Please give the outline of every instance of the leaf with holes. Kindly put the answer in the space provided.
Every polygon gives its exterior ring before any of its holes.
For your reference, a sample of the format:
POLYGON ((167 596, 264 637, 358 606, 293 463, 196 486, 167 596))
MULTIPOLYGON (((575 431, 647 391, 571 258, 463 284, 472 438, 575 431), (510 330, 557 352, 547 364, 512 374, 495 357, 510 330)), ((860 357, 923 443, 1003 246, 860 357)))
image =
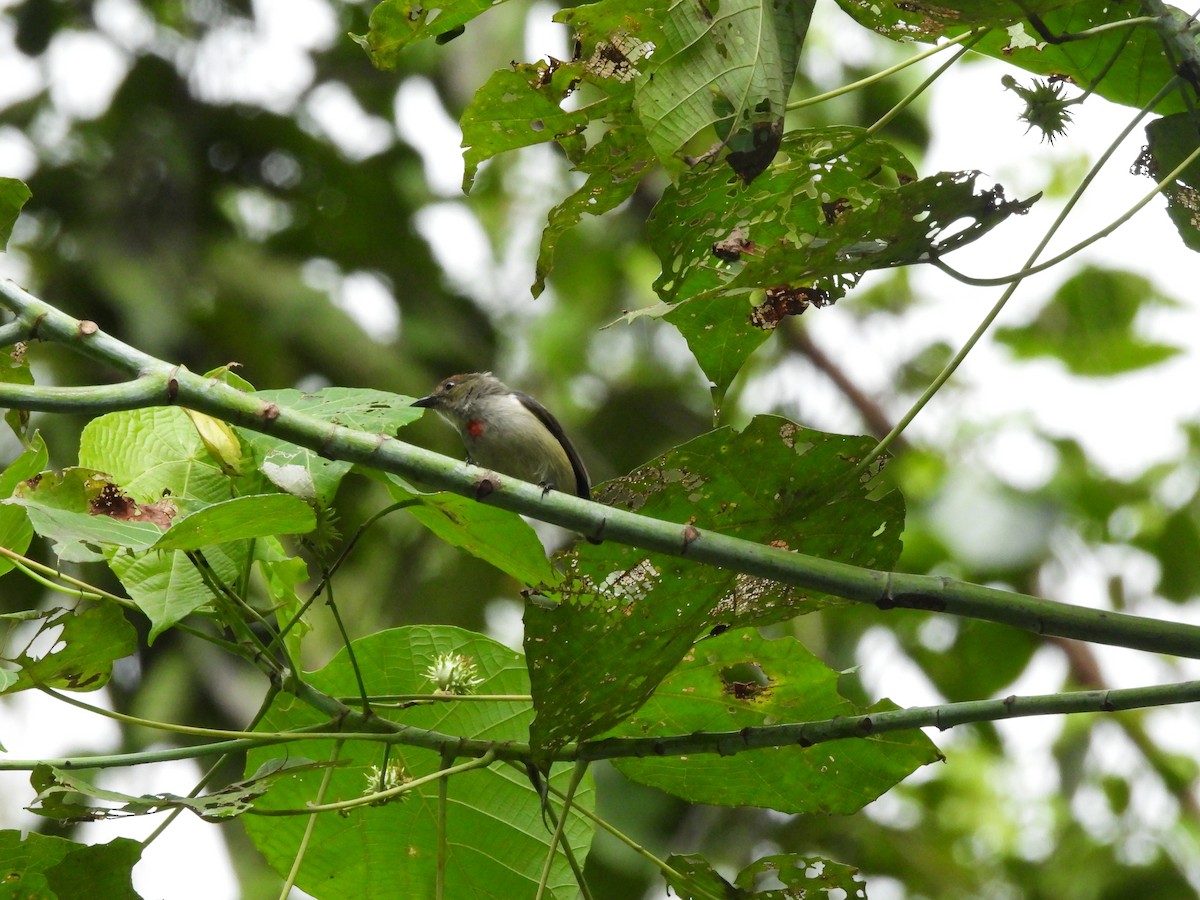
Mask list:
MULTIPOLYGON (((1178 114, 1154 120, 1146 129, 1148 141, 1148 158, 1147 173, 1157 180, 1164 179, 1184 162, 1197 148, 1197 117, 1193 114, 1178 114)), ((1200 251, 1200 161, 1192 161, 1177 178, 1163 189, 1168 203, 1168 213, 1185 245, 1195 251, 1200 251)))
MULTIPOLYGON (((788 813, 851 814, 877 798, 917 768, 942 758, 937 749, 921 731, 916 731, 826 742, 807 747, 791 746, 758 749, 730 756, 703 754, 613 760, 615 767, 632 780, 658 788, 693 803, 732 806, 760 806, 788 813)), ((613 731, 613 736, 644 737, 701 732, 736 732, 744 728, 813 721, 863 714, 879 708, 894 708, 890 703, 866 709, 852 704, 837 692, 838 675, 791 637, 768 641, 749 629, 698 642, 637 713, 613 731)))
POLYGON ((690 175, 665 192, 649 224, 651 242, 664 267, 654 289, 669 303, 701 297, 730 295, 786 285, 836 292, 866 271, 928 261, 975 240, 1012 215, 1025 212, 1031 202, 1005 201, 1002 188, 975 192, 976 172, 945 173, 917 181, 910 162, 890 144, 868 138, 861 129, 838 127, 791 133, 783 143, 780 162, 751 185, 743 186, 721 170, 710 169, 690 175), (732 254, 726 246, 736 236, 740 250, 732 254))
POLYGON ((429 38, 445 43, 460 35, 465 30, 465 25, 484 12, 498 5, 504 0, 450 0, 414 2, 410 0, 384 0, 374 7, 369 18, 369 31, 362 35, 349 35, 364 49, 374 65, 381 70, 394 69, 398 64, 401 51, 410 45, 429 38))
MULTIPOLYGON (((526 645, 537 716, 530 731, 533 745, 546 751, 610 728, 635 711, 705 630, 776 623, 842 601, 827 595, 721 570, 706 569, 703 579, 685 558, 667 557, 616 544, 581 546, 569 560, 562 585, 541 592, 557 605, 530 604, 525 612, 526 645)), ((827 434, 806 429, 780 418, 760 415, 740 433, 728 427, 709 432, 601 488, 598 499, 603 503, 667 521, 694 522, 694 527, 863 566, 889 569, 899 555, 904 503, 896 492, 876 492, 875 467, 859 473, 857 463, 876 443, 870 438, 827 434)))
POLYGON ((848 900, 867 900, 866 887, 857 868, 817 857, 806 857, 793 854, 773 854, 754 861, 739 873, 734 884, 729 884, 701 855, 673 855, 667 859, 669 870, 665 876, 669 886, 681 900, 709 900, 728 897, 749 900, 759 897, 769 900, 783 900, 787 898, 844 898, 848 900), (783 885, 783 893, 773 885, 777 883, 783 885))
POLYGON ((81 605, 72 610, 57 608, 40 613, 36 631, 19 654, 6 661, 14 664, 16 677, 5 685, 5 693, 43 686, 72 691, 92 691, 103 687, 110 678, 114 661, 132 654, 137 648, 137 635, 118 606, 105 602, 92 605, 81 605))

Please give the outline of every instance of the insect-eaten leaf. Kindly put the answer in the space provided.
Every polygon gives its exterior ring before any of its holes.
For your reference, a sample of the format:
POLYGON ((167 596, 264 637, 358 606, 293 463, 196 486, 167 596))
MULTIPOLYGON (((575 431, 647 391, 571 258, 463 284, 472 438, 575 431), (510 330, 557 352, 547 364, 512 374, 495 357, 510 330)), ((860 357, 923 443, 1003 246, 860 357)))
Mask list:
MULTIPOLYGON (((592 736, 620 722, 641 705, 702 634, 782 621, 840 601, 830 596, 747 575, 692 566, 685 557, 663 556, 609 543, 581 548, 567 559, 563 583, 538 588, 544 603, 526 607, 526 643, 536 714, 530 740, 543 750, 592 736)), ((706 528, 774 547, 881 569, 890 567, 899 554, 904 505, 898 493, 877 491, 877 466, 859 473, 858 462, 876 443, 870 438, 817 433, 777 417, 759 416, 742 433, 726 427, 706 434, 598 489, 598 499, 605 504, 681 524, 680 547, 703 541, 706 528)))
POLYGON ((14 667, 7 671, 3 692, 10 693, 36 687, 45 687, 73 691, 94 691, 108 684, 114 661, 132 654, 137 648, 136 632, 117 605, 110 603, 79 605, 73 610, 57 608, 37 614, 37 628, 18 654, 2 661, 14 667))

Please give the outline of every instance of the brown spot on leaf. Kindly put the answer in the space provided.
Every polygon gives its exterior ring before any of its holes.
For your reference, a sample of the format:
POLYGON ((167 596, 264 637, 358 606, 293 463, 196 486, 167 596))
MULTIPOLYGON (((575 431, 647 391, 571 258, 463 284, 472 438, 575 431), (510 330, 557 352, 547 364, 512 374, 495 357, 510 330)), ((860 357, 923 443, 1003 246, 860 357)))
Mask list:
POLYGON ((105 483, 96 496, 89 503, 89 514, 125 521, 144 521, 153 523, 164 531, 168 528, 177 511, 174 503, 166 497, 152 504, 139 504, 126 494, 115 484, 105 483))
POLYGON ((617 31, 606 41, 598 41, 591 56, 584 65, 585 71, 596 79, 612 79, 622 83, 629 83, 640 73, 634 64, 654 49, 652 43, 642 41, 624 31, 617 31))
POLYGON ((824 218, 827 225, 833 225, 843 217, 848 212, 853 208, 848 199, 844 198, 838 198, 829 202, 822 203, 821 207, 824 218))
POLYGON ((772 681, 756 662, 744 662, 735 664, 721 670, 720 675, 723 685, 723 691, 739 700, 759 700, 770 692, 772 681))
POLYGON ((754 243, 748 239, 748 234, 742 228, 735 228, 730 232, 728 237, 722 240, 714 242, 711 246, 712 255, 725 262, 737 262, 743 253, 753 251, 755 247, 754 243))
POLYGON ((750 316, 751 325, 764 330, 773 330, 785 316, 802 314, 811 305, 820 308, 829 305, 831 301, 827 292, 814 287, 795 287, 788 285, 780 285, 766 289, 764 302, 753 309, 750 316))

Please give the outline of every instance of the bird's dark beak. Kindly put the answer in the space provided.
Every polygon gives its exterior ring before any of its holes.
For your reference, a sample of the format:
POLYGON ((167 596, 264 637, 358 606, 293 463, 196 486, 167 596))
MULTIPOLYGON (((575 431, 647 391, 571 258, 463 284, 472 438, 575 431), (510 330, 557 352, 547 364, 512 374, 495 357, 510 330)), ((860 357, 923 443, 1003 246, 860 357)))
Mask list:
POLYGON ((434 408, 437 404, 437 399, 436 395, 430 395, 411 402, 411 406, 425 408, 434 408))

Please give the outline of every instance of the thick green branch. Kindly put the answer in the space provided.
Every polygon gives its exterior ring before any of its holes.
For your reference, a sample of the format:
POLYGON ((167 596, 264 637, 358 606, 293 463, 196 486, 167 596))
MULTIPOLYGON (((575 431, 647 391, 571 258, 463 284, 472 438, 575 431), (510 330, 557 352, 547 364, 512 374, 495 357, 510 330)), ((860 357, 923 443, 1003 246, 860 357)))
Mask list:
MULTIPOLYGON (((921 609, 997 622, 1034 632, 1200 659, 1200 627, 1078 607, 940 577, 880 572, 698 530, 693 525, 663 522, 538 487, 404 443, 390 436, 353 430, 297 412, 153 358, 62 313, 8 282, 0 282, 0 300, 40 339, 64 343, 135 378, 145 389, 145 405, 180 405, 307 447, 325 456, 400 474, 428 485, 484 500, 497 506, 590 535, 601 536, 633 546, 890 609, 901 608, 921 609)), ((62 409, 61 398, 44 403, 31 391, 0 384, 0 406, 28 409, 62 409)), ((80 398, 81 408, 99 412, 99 400, 80 398)))

